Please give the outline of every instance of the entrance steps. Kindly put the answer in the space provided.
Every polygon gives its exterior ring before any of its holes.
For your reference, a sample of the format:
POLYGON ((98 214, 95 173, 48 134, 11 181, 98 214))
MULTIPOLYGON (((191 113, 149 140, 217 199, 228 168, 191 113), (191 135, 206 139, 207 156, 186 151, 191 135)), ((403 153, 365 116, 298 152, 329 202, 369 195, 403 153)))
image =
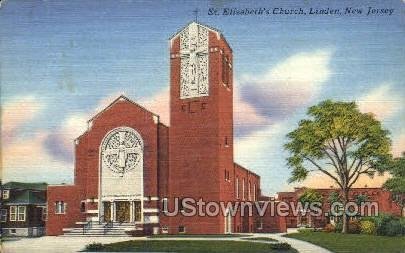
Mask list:
POLYGON ((134 223, 113 223, 112 227, 110 226, 106 227, 106 223, 99 224, 98 222, 92 222, 90 226, 88 222, 76 222, 77 227, 71 228, 67 228, 63 229, 64 235, 62 236, 88 237, 108 236, 109 237, 129 237, 126 231, 136 230, 134 223), (85 226, 85 229, 82 228, 85 226))

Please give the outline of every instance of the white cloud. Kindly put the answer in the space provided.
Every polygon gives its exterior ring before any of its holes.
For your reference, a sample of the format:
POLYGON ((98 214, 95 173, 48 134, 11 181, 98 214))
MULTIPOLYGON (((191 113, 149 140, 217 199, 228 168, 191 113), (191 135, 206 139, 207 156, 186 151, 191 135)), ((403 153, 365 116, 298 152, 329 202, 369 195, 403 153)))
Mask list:
POLYGON ((160 116, 160 121, 167 125, 170 125, 170 102, 169 97, 170 99, 170 94, 169 87, 168 87, 161 90, 151 97, 143 99, 140 101, 140 105, 141 105, 150 111, 160 116))
POLYGON ((44 142, 47 137, 46 133, 39 132, 32 138, 25 139, 23 138, 3 148, 2 153, 3 154, 2 165, 3 170, 2 175, 4 181, 44 181, 52 183, 68 182, 72 180, 73 176, 73 167, 71 163, 67 163, 59 160, 50 155, 44 147, 44 142))
POLYGON ((386 119, 392 116, 402 108, 404 102, 401 96, 400 92, 393 89, 391 83, 383 83, 374 89, 364 96, 358 99, 357 102, 360 110, 366 113, 370 112, 376 115, 376 117, 380 120, 386 119))
POLYGON ((261 114, 274 120, 283 119, 289 116, 297 109, 305 105, 318 95, 321 88, 330 78, 332 74, 330 67, 330 63, 333 51, 329 49, 324 49, 311 52, 305 52, 290 56, 263 74, 258 76, 246 75, 242 77, 241 95, 242 99, 251 105, 261 114))
POLYGON ((16 134, 16 130, 20 127, 26 124, 32 120, 40 114, 43 110, 45 108, 45 104, 41 102, 33 96, 23 96, 19 97, 15 97, 10 100, 3 105, 1 109, 2 139, 2 145, 6 145, 14 138, 16 134))

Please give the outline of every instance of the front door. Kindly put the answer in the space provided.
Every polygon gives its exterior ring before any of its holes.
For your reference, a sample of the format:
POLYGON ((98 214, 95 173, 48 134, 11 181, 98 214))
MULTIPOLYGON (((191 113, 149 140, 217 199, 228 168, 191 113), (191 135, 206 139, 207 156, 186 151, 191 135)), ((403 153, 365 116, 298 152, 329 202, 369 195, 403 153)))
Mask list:
POLYGON ((104 216, 103 223, 104 221, 108 222, 106 221, 111 221, 111 202, 103 202, 104 212, 104 216))
POLYGON ((117 201, 116 203, 115 201, 116 209, 116 221, 119 222, 123 223, 124 222, 130 222, 130 202, 128 201, 117 201))

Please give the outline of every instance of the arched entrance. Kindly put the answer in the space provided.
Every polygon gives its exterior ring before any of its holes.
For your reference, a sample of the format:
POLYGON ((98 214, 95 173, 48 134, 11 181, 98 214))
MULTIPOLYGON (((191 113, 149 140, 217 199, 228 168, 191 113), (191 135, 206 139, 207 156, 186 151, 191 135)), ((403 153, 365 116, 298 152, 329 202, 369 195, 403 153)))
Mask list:
POLYGON ((100 149, 99 188, 99 221, 111 221, 123 223, 133 223, 137 222, 141 223, 143 219, 142 211, 143 207, 143 155, 144 147, 143 140, 138 132, 132 128, 128 127, 119 127, 108 132, 101 143, 100 149))

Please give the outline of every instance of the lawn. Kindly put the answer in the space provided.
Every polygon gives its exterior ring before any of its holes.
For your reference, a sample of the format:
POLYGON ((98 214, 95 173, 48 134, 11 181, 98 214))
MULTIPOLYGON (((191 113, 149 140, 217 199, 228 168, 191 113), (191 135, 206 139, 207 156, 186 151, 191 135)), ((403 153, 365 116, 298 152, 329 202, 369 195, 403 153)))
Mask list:
POLYGON ((139 251, 146 252, 180 252, 206 253, 210 252, 215 253, 267 253, 297 253, 297 251, 293 249, 287 250, 276 250, 271 248, 271 244, 260 243, 241 241, 228 241, 206 240, 141 240, 135 240, 133 241, 128 241, 109 244, 104 245, 104 250, 99 250, 106 252, 135 252, 139 251))
POLYGON ((314 232, 310 233, 295 233, 286 235, 286 237, 298 239, 310 242, 330 250, 336 253, 387 253, 405 253, 405 237, 395 237, 377 236, 357 234, 323 233, 325 232, 314 232))
POLYGON ((243 237, 250 236, 252 235, 236 234, 193 234, 159 234, 157 235, 152 235, 148 237, 153 238, 169 238, 173 237, 178 238, 195 238, 193 237, 200 238, 220 238, 239 237, 243 237))
POLYGON ((260 241, 273 242, 277 242, 277 240, 271 238, 265 237, 253 237, 249 238, 250 237, 246 238, 242 238, 240 239, 255 241, 260 241))

